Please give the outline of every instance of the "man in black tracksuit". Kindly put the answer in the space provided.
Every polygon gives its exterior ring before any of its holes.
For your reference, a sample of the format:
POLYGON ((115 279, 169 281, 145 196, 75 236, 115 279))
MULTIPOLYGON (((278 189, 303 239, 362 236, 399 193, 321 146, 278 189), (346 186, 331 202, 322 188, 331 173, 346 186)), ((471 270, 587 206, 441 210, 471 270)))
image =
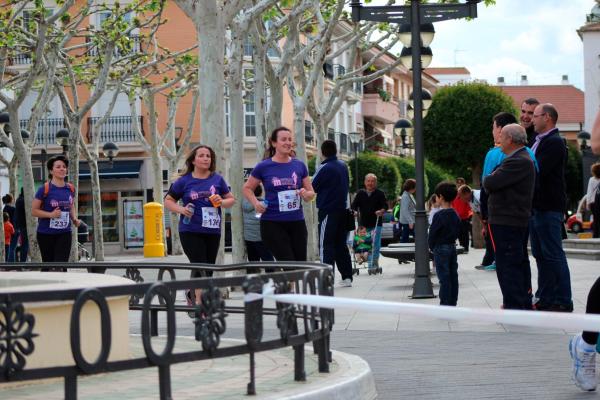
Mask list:
POLYGON ((349 174, 345 163, 337 159, 337 151, 336 142, 326 139, 321 146, 321 150, 324 160, 319 167, 312 180, 312 184, 317 196, 316 205, 318 209, 319 246, 321 259, 323 263, 337 266, 342 278, 340 285, 348 287, 352 285, 352 271, 350 255, 346 242, 348 233, 346 228, 347 202, 349 187, 349 174))

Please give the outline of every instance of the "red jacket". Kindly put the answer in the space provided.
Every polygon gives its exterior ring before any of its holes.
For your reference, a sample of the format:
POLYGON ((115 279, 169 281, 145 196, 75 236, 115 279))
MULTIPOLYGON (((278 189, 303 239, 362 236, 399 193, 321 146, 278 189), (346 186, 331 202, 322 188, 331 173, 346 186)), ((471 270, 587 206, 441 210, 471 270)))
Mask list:
POLYGON ((473 214, 470 205, 462 200, 457 196, 452 202, 452 206, 458 215, 461 220, 464 220, 470 218, 473 214))

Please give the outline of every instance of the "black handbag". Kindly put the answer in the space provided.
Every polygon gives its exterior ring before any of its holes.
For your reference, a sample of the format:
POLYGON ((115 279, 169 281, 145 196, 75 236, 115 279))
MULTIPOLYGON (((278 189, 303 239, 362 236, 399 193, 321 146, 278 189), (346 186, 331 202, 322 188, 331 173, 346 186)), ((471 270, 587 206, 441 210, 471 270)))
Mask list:
POLYGON ((346 214, 345 212, 346 220, 346 230, 349 231, 353 231, 356 229, 354 213, 352 209, 346 209, 346 214))

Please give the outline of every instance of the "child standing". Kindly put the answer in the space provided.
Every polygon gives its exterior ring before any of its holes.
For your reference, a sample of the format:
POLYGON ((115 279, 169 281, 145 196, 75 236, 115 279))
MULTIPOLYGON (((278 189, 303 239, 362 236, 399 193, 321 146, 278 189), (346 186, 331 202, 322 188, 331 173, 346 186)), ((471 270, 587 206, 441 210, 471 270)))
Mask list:
POLYGON ((353 244, 353 248, 355 256, 356 261, 360 264, 368 260, 369 253, 371 249, 372 245, 372 239, 371 235, 364 226, 360 226, 355 233, 353 244))
POLYGON ((11 240, 15 232, 14 228, 11 222, 10 221, 10 217, 8 213, 4 211, 3 216, 3 223, 5 238, 5 261, 8 261, 9 251, 11 240))
POLYGON ((456 212, 452 207, 452 202, 457 196, 456 184, 449 182, 442 182, 436 186, 435 192, 437 199, 437 203, 440 209, 435 214, 429 232, 429 237, 428 244, 433 253, 436 272, 440 283, 439 296, 441 305, 456 306, 457 302, 459 286, 458 279, 458 270, 457 257, 455 243, 459 235, 460 229, 460 220, 456 212))

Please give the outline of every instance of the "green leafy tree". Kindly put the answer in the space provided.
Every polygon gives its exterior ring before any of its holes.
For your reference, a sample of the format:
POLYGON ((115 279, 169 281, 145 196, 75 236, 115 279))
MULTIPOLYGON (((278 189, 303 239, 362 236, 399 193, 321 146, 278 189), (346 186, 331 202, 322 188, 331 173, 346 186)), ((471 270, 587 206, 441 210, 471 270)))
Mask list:
POLYGON ((427 178, 427 182, 429 186, 429 190, 425 192, 429 198, 434 192, 435 188, 440 182, 445 181, 453 181, 453 176, 441 167, 434 163, 426 159, 425 164, 425 173, 427 178))
POLYGON ((512 99, 498 88, 481 82, 460 83, 442 88, 435 93, 432 105, 424 121, 423 131, 425 144, 425 153, 426 157, 457 175, 472 176, 473 185, 479 184, 483 162, 486 152, 493 144, 491 131, 492 117, 499 112, 509 112, 516 114, 512 99))
MULTIPOLYGON (((402 179, 400 186, 400 192, 405 180, 410 179, 416 179, 415 162, 414 158, 409 158, 395 157, 390 159, 392 159, 396 165, 401 175, 402 179)), ((426 173, 425 175, 425 193, 428 193, 429 187, 428 178, 426 173)))

